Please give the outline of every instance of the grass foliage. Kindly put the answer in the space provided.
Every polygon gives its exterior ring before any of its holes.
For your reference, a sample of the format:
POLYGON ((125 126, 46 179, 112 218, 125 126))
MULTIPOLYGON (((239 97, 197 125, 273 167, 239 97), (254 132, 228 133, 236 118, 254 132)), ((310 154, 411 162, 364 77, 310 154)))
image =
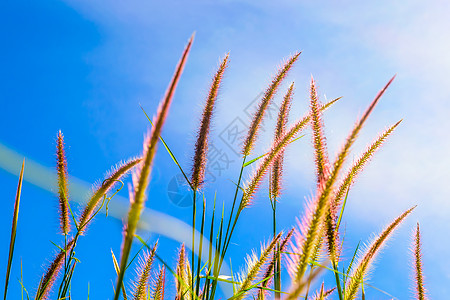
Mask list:
MULTIPOLYGON (((94 188, 93 193, 79 213, 75 214, 70 207, 70 191, 67 181, 67 162, 65 157, 63 133, 57 132, 56 162, 60 232, 64 237, 64 244, 58 246, 58 253, 36 285, 34 299, 71 299, 71 281, 76 277, 75 272, 78 261, 75 255, 78 240, 87 232, 88 226, 99 212, 124 185, 122 180, 127 173, 132 172, 132 185, 128 215, 124 225, 123 240, 119 260, 112 252, 112 259, 117 275, 115 287, 111 292, 115 299, 164 299, 173 294, 176 300, 202 300, 222 298, 219 284, 232 286, 233 294, 229 299, 255 298, 260 299, 329 299, 333 297, 340 300, 364 299, 368 271, 386 241, 414 208, 410 208, 394 220, 365 247, 357 246, 353 256, 345 269, 342 258, 343 236, 339 227, 349 191, 359 174, 401 122, 399 121, 380 134, 348 169, 344 170, 353 145, 368 118, 394 78, 383 87, 356 123, 333 160, 328 153, 324 131, 323 112, 341 98, 324 104, 320 102, 315 80, 311 78, 310 95, 310 110, 289 125, 289 114, 294 95, 294 83, 290 84, 284 95, 278 116, 272 146, 264 153, 254 154, 256 142, 267 110, 288 74, 300 58, 300 51, 289 57, 278 69, 256 108, 241 150, 242 158, 234 188, 234 197, 223 202, 231 205, 216 210, 216 199, 205 199, 204 190, 208 188, 204 181, 211 125, 222 82, 229 62, 228 53, 222 60, 213 78, 200 121, 190 172, 186 172, 179 163, 170 147, 160 136, 193 42, 193 35, 186 46, 155 116, 152 120, 144 112, 151 124, 151 131, 144 140, 144 149, 141 157, 132 159, 116 167, 102 183, 94 188), (180 169, 193 194, 192 225, 192 247, 188 250, 184 244, 180 245, 175 269, 159 256, 157 243, 150 247, 136 232, 141 213, 146 204, 157 200, 148 189, 154 158, 159 140, 180 169), (277 227, 277 207, 282 188, 284 152, 291 143, 299 139, 309 125, 312 131, 312 141, 316 171, 316 190, 306 202, 304 211, 294 227, 281 229, 277 227), (223 274, 222 268, 235 230, 240 223, 240 218, 252 205, 257 190, 265 179, 269 181, 268 199, 272 208, 273 231, 271 240, 262 244, 260 252, 247 255, 246 264, 240 273, 223 274), (311 290, 312 282, 322 277, 325 272, 333 272, 334 281, 323 284, 316 290, 311 290), (133 241, 143 244, 138 253, 131 254, 133 241), (251 164, 256 166, 253 173, 247 171, 251 164), (286 271, 290 274, 290 280, 281 275, 286 271), (205 248, 208 261, 202 261, 205 248), (195 238, 196 231, 200 231, 200 239, 195 238), (137 274, 137 278, 131 280, 132 274, 137 274), (206 215, 213 216, 208 222, 206 215), (281 278, 286 288, 282 289, 281 278), (207 213, 207 207, 213 210, 207 213)), ((412 246, 416 299, 427 299, 422 271, 420 231, 417 223, 412 246)), ((6 300, 13 257, 24 167, 23 163, 15 200, 4 295, 6 300)))

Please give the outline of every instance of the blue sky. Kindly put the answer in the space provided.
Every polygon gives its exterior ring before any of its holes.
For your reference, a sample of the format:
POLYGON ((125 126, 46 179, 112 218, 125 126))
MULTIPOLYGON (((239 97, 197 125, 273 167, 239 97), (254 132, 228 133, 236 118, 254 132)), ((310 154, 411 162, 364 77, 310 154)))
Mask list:
MULTIPOLYGON (((248 120, 249 106, 270 81, 282 59, 299 50, 304 52, 286 82, 295 81, 296 88, 291 120, 301 117, 306 110, 310 75, 317 80, 321 100, 344 96, 342 100, 326 113, 325 122, 330 154, 338 150, 352 124, 381 87, 396 73, 397 77, 373 114, 354 149, 355 156, 383 129, 403 118, 403 123, 357 181, 351 193, 346 213, 347 239, 343 254, 350 255, 359 240, 366 241, 392 219, 411 206, 419 204, 415 211, 398 231, 380 257, 371 276, 371 283, 401 300, 411 296, 409 242, 412 228, 418 220, 422 226, 425 273, 430 294, 434 299, 441 299, 450 292, 446 284, 450 279, 450 262, 447 258, 450 208, 448 197, 449 154, 450 146, 447 136, 450 91, 447 81, 450 75, 449 6, 445 1, 382 1, 375 3, 357 1, 325 2, 319 4, 287 1, 232 1, 187 3, 182 1, 151 3, 144 1, 80 1, 20 1, 4 3, 1 13, 0 30, 4 43, 0 50, 2 65, 0 72, 1 104, 0 143, 29 160, 49 168, 54 167, 55 135, 60 128, 66 136, 70 175, 79 180, 74 183, 74 200, 82 199, 87 184, 102 180, 103 174, 119 161, 139 154, 148 124, 140 108, 139 103, 151 114, 155 111, 187 39, 195 30, 196 38, 163 133, 184 167, 189 168, 199 114, 212 76, 221 57, 230 51, 230 65, 224 78, 214 122, 214 144, 233 161, 221 174, 214 170, 215 181, 210 175, 206 196, 211 198, 215 190, 226 200, 238 169, 236 154, 221 137, 231 123, 248 120)), ((10 289, 11 300, 19 296, 20 258, 24 267, 24 283, 33 295, 44 267, 51 259, 54 248, 50 241, 58 241, 56 196, 41 188, 51 183, 51 175, 34 175, 27 162, 19 219, 20 221, 10 289), (41 187, 29 183, 39 179, 41 187)), ((80 244, 76 299, 86 297, 88 280, 91 286, 91 299, 111 298, 114 276, 109 249, 119 253, 122 223, 118 219, 101 215, 80 244)), ((305 198, 312 194, 314 186, 313 155, 309 132, 305 137, 288 149, 285 189, 280 205, 281 227, 289 228, 300 214, 305 198)), ((261 191, 260 197, 244 216, 231 250, 233 270, 240 267, 243 255, 270 237, 270 208, 261 191)), ((168 194, 169 184, 179 174, 168 155, 160 147, 149 194, 148 208, 188 222, 191 209, 172 204, 168 194)), ((19 165, 9 171, 7 165, 16 160, 2 151, 0 177, 4 207, 1 212, 1 241, 7 246, 19 165)), ((175 261, 177 241, 161 238, 162 249, 168 261, 175 261)), ((271 121, 257 148, 262 152, 271 141, 271 121)), ((8 248, 0 248, 0 270, 5 268, 8 248)), ((379 300, 389 298, 371 289, 371 297, 379 300)), ((125 188, 115 202, 126 201, 127 193, 125 188)))

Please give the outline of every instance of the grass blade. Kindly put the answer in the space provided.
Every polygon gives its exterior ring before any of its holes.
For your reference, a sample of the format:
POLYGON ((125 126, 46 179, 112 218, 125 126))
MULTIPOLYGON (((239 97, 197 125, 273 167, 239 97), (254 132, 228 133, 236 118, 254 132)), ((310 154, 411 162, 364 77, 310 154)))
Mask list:
MULTIPOLYGON (((162 136, 159 136, 160 140, 163 144, 166 150, 169 154, 172 159, 178 167, 184 177, 186 181, 193 190, 193 187, 187 175, 179 163, 174 154, 169 147, 165 141, 162 136)), ((149 122, 153 127, 153 123, 152 121, 146 112, 141 105, 141 108, 149 122)))
MULTIPOLYGON (((116 258, 113 251, 112 250, 111 248, 111 253, 115 270, 117 275, 118 275, 120 270, 119 271, 119 266, 116 258)), ((122 282, 122 292, 124 300, 127 300, 127 296, 124 284, 122 282)))
POLYGON ((14 210, 12 224, 10 244, 7 267, 6 272, 5 285, 4 296, 4 300, 6 300, 8 286, 14 251, 16 234, 17 232, 17 228, 19 209, 20 200, 22 184, 23 180, 23 176, 25 160, 24 159, 22 165, 20 173, 18 185, 15 199, 14 210))

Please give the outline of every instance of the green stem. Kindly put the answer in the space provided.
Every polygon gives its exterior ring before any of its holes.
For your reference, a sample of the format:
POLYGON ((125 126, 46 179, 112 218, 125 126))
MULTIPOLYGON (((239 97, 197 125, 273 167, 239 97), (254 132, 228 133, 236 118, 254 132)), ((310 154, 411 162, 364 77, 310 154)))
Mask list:
POLYGON ((306 293, 304 299, 307 300, 308 298, 311 282, 310 278, 312 277, 312 273, 313 271, 314 265, 311 264, 310 266, 310 270, 308 278, 310 279, 308 281, 306 293))
POLYGON ((338 265, 333 262, 333 266, 336 282, 336 286, 338 291, 339 299, 342 300, 344 299, 343 296, 340 282, 338 269, 338 265))
POLYGON ((196 293, 197 297, 199 295, 200 279, 200 275, 201 259, 202 255, 203 239, 204 227, 205 219, 206 201, 204 195, 203 196, 203 204, 202 215, 201 230, 200 235, 199 252, 197 260, 197 268, 196 287, 196 293))
MULTIPOLYGON (((247 156, 245 155, 243 158, 238 180, 235 191, 232 207, 229 218, 223 246, 221 256, 219 260, 219 263, 217 267, 217 274, 219 274, 228 246, 230 240, 235 226, 240 213, 238 209, 233 224, 230 231, 231 222, 235 207, 238 194, 240 187, 241 182, 247 156)), ((217 284, 217 278, 212 281, 211 295, 209 299, 214 299, 215 292, 217 284)))
MULTIPOLYGON (((229 233, 231 221, 233 215, 239 189, 242 178, 244 167, 247 156, 244 156, 243 159, 238 180, 235 191, 235 193, 229 219, 228 222, 227 229, 224 241, 227 241, 229 233)), ((224 255, 224 253, 221 254, 224 255)), ((230 235, 231 237, 231 232, 230 235)))
MULTIPOLYGON (((280 247, 279 243, 278 242, 276 248, 275 256, 274 277, 274 288, 275 292, 274 293, 275 299, 280 299, 280 293, 277 291, 280 291, 281 283, 281 264, 280 260, 281 260, 279 247, 280 247)), ((276 205, 277 201, 276 197, 272 200, 273 216, 273 237, 276 237, 277 233, 276 224, 276 205)))
MULTIPOLYGON (((193 191, 193 206, 192 225, 192 238, 191 257, 191 263, 192 261, 191 268, 191 289, 193 289, 194 285, 194 259, 195 239, 195 231, 196 211, 196 194, 197 190, 195 188, 193 191)), ((191 293, 191 299, 193 300, 194 298, 194 293, 191 293)))

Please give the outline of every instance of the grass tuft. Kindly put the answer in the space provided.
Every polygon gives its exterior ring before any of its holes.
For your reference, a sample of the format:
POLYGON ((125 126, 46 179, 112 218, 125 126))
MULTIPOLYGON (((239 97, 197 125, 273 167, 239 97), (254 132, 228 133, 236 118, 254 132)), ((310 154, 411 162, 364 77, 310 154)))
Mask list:
MULTIPOLYGON (((297 52, 280 67, 259 103, 251 121, 241 152, 243 156, 237 181, 233 181, 234 199, 220 199, 206 191, 204 184, 212 121, 224 73, 229 63, 228 53, 221 61, 211 83, 201 119, 194 150, 190 177, 184 171, 170 147, 162 137, 162 130, 172 104, 174 94, 193 42, 193 35, 188 41, 165 93, 159 104, 156 116, 152 119, 143 111, 152 126, 144 140, 142 156, 120 164, 109 173, 101 184, 96 185, 85 206, 80 209, 79 219, 75 217, 69 202, 68 176, 64 140, 61 130, 57 133, 56 162, 60 224, 65 239, 61 247, 54 243, 60 250, 41 278, 35 299, 49 299, 58 277, 62 274, 56 299, 72 299, 72 280, 76 266, 80 261, 75 255, 78 238, 84 234, 92 220, 106 205, 106 216, 109 202, 124 186, 123 177, 131 171, 130 204, 124 225, 120 262, 111 251, 117 278, 113 284, 114 300, 131 298, 163 300, 166 292, 166 272, 174 282, 175 290, 167 293, 179 300, 211 300, 228 295, 222 284, 234 292, 230 299, 252 298, 263 300, 272 292, 274 299, 328 299, 335 290, 339 300, 354 300, 360 293, 363 300, 368 294, 366 288, 374 288, 393 298, 389 293, 367 284, 367 274, 374 260, 388 239, 414 208, 407 210, 390 224, 362 251, 358 245, 350 262, 342 260, 341 253, 344 246, 345 231, 339 230, 350 189, 359 174, 398 126, 401 120, 385 130, 344 173, 344 166, 350 155, 351 149, 370 114, 394 78, 379 92, 350 132, 334 161, 330 163, 324 129, 323 112, 340 98, 322 105, 319 100, 316 83, 311 77, 309 111, 289 127, 287 126, 294 90, 294 83, 289 86, 280 106, 273 140, 269 151, 251 156, 264 116, 280 86, 301 53, 297 52), (174 269, 156 252, 158 241, 151 248, 136 231, 148 197, 147 193, 159 139, 192 190, 193 197, 190 256, 184 244, 180 245, 177 263, 174 269), (310 124, 312 128, 312 147, 316 172, 315 190, 305 203, 305 208, 295 227, 283 237, 284 228, 277 229, 277 204, 281 198, 284 154, 287 146, 301 138, 298 134, 310 124), (267 232, 273 239, 262 246, 258 256, 254 251, 247 257, 245 269, 238 275, 226 267, 227 251, 242 212, 250 207, 265 176, 269 172, 269 198, 272 209, 272 232, 267 232), (329 270, 334 276, 335 286, 325 290, 325 282, 316 289, 313 282, 329 270), (128 296, 125 283, 131 269, 136 270, 137 279, 128 281, 133 285, 128 296), (133 242, 138 240, 143 245, 130 258, 133 242), (201 218, 197 215, 196 198, 202 198, 201 218), (221 214, 216 214, 216 199, 222 203, 221 214), (247 167, 252 164, 257 167, 248 175, 247 167), (286 270, 292 280, 285 284, 286 270), (120 185, 115 192, 110 192, 116 184, 120 185), (285 257, 288 263, 281 263, 285 257), (355 259, 359 251, 360 257, 355 259)), ((416 299, 427 299, 422 270, 420 229, 417 223, 413 244, 416 299)), ((24 169, 23 161, 15 201, 4 295, 6 300, 13 258, 24 169)), ((20 279, 23 299, 29 297, 24 285, 21 264, 20 279)), ((88 283, 88 300, 91 287, 88 283)), ((243 224, 238 230, 247 228, 243 224)))

